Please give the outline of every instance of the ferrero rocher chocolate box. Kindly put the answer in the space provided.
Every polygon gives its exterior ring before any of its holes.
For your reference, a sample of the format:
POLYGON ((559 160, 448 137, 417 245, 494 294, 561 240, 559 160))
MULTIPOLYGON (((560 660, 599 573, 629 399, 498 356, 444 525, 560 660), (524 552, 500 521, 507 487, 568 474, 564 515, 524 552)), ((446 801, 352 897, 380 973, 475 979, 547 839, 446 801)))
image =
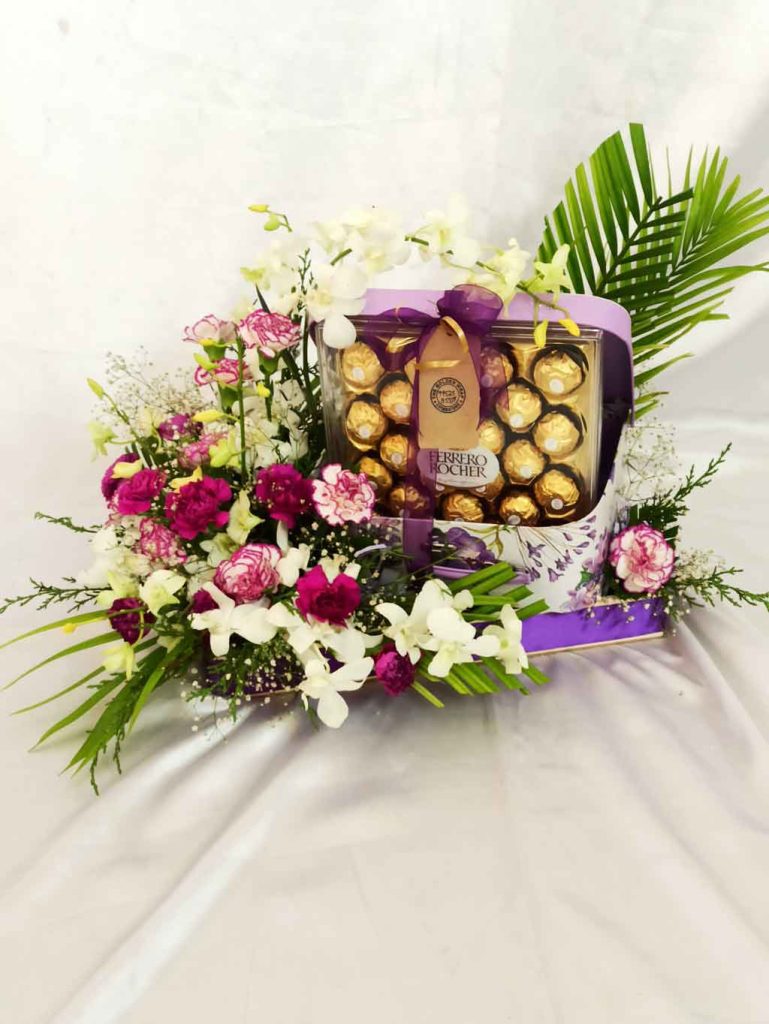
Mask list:
MULTIPOLYGON (((604 457, 604 477, 601 481, 601 438, 608 412, 616 423, 607 440, 616 446, 618 429, 633 403, 628 314, 614 303, 588 296, 564 297, 559 304, 579 327, 578 337, 551 321, 544 346, 534 344, 534 304, 528 296, 517 296, 503 312, 499 303, 480 325, 456 300, 456 289, 447 292, 370 290, 363 315, 352 318, 358 334, 354 343, 341 351, 324 345, 321 327, 318 335, 329 458, 366 473, 377 491, 379 515, 453 523, 493 523, 516 527, 544 527, 581 520, 594 507, 609 467, 604 457)), ((564 313, 540 306, 539 318, 564 319, 564 313)))

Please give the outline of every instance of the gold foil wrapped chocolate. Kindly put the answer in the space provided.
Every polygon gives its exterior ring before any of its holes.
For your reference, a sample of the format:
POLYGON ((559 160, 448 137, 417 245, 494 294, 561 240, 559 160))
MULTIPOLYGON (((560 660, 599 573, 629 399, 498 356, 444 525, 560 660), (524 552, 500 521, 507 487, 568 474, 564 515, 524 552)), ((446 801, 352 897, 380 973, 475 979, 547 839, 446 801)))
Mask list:
POLYGON ((387 493, 393 485, 393 477, 391 473, 383 464, 373 457, 365 456, 358 463, 356 469, 358 473, 364 473, 368 479, 372 486, 378 499, 382 499, 387 493))
POLYGON ((414 516, 424 516, 430 508, 430 502, 428 496, 413 484, 397 483, 390 492, 388 500, 389 510, 396 516, 401 516, 405 511, 414 516))
POLYGON ((413 385, 415 379, 417 362, 415 357, 408 360, 403 368, 404 373, 410 383, 413 385))
POLYGON ((561 458, 567 456, 577 448, 582 441, 582 428, 578 417, 570 409, 563 407, 559 407, 548 412, 538 420, 533 431, 533 437, 537 446, 550 457, 561 458))
POLYGON ((388 422, 378 402, 372 399, 364 398, 359 398, 352 401, 347 412, 345 426, 348 438, 354 446, 360 449, 366 449, 375 447, 385 434, 388 422))
POLYGON ((456 491, 445 496, 440 502, 440 518, 451 521, 456 520, 470 522, 483 522, 487 516, 483 502, 477 497, 467 492, 461 491, 456 491))
POLYGON ((513 376, 514 370, 511 358, 501 352, 497 349, 492 347, 483 347, 480 353, 480 383, 483 388, 500 388, 509 383, 513 376))
POLYGON ((525 431, 535 422, 542 413, 543 403, 540 393, 525 381, 521 380, 515 380, 501 391, 496 400, 496 410, 500 419, 515 431, 525 431))
POLYGON ((417 455, 413 443, 405 432, 396 430, 387 434, 382 438, 379 450, 379 455, 382 462, 387 468, 398 475, 404 475, 408 469, 410 457, 417 455))
POLYGON ((380 379, 384 373, 384 369, 376 353, 367 345, 362 342, 357 341, 341 352, 341 373, 345 382, 351 390, 362 391, 371 389, 380 379))
POLYGON ((488 418, 481 420, 478 429, 478 445, 498 455, 502 450, 504 446, 506 438, 505 430, 497 420, 488 418))
POLYGON ((527 490, 519 488, 511 488, 501 498, 498 507, 498 513, 501 520, 505 523, 512 526, 535 526, 540 522, 541 514, 539 507, 527 490))
POLYGON ((537 357, 533 365, 532 374, 535 384, 547 395, 552 398, 564 397, 574 392, 582 385, 586 375, 586 360, 584 355, 578 348, 567 346, 558 346, 546 350, 537 357))
POLYGON ((470 489, 469 493, 489 501, 493 501, 505 487, 506 483, 504 476, 500 472, 494 480, 487 484, 481 485, 470 489))
POLYGON ((549 518, 565 518, 574 510, 582 496, 582 489, 576 473, 565 466, 551 466, 533 484, 534 497, 549 518))
POLYGON ((547 463, 547 458, 528 438, 521 438, 514 441, 506 447, 502 456, 503 467, 510 481, 516 483, 529 483, 542 473, 547 463))
POLYGON ((396 423, 404 425, 410 423, 412 405, 413 391, 411 383, 404 377, 397 376, 390 378, 384 382, 379 392, 379 400, 383 411, 388 418, 396 423))

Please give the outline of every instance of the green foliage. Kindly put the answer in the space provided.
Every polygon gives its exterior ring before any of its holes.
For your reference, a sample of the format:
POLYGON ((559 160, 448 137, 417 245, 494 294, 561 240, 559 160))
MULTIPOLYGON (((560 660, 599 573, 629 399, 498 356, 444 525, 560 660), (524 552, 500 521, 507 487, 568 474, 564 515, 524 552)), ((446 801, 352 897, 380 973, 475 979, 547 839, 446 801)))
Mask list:
POLYGON ((88 526, 84 526, 74 523, 70 516, 66 516, 56 517, 39 511, 34 513, 34 519, 44 521, 48 523, 61 526, 73 532, 77 533, 92 534, 98 532, 101 527, 98 525, 88 526))
POLYGON ((694 168, 691 151, 681 187, 673 187, 669 180, 663 193, 657 185, 644 128, 639 124, 629 125, 629 146, 618 131, 604 141, 566 184, 564 198, 545 221, 544 233, 536 258, 548 262, 560 244, 570 245, 568 268, 576 291, 609 298, 622 304, 631 313, 636 384, 642 391, 639 415, 652 410, 663 392, 647 393, 646 385, 685 354, 661 362, 656 359, 699 323, 728 318, 721 310, 736 281, 752 272, 769 270, 769 263, 723 266, 725 260, 769 232, 769 199, 759 188, 741 195, 739 175, 727 182, 728 159, 717 148, 711 157, 706 150, 694 168))

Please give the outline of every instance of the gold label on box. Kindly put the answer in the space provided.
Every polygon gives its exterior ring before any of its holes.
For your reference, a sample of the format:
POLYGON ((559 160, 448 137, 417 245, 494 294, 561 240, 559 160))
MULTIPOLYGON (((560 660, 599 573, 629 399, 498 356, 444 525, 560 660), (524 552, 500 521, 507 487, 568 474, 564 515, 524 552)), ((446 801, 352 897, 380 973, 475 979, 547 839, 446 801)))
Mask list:
POLYGON ((496 456, 486 448, 477 447, 467 450, 421 449, 417 456, 417 465, 424 480, 433 481, 438 488, 478 489, 493 484, 499 475, 499 462, 496 456))
POLYGON ((480 387, 464 332, 459 333, 442 320, 432 332, 420 355, 418 370, 419 404, 419 445, 420 449, 463 450, 474 448, 478 442, 478 426, 480 403, 480 387))

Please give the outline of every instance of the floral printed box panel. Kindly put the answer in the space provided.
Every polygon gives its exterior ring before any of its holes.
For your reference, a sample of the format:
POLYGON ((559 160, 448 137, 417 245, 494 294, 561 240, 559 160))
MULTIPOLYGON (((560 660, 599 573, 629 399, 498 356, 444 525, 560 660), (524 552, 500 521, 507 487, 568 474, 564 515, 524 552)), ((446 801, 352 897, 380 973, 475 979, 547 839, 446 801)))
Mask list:
MULTIPOLYGON (((552 611, 570 611, 591 606, 599 597, 604 565, 611 536, 624 504, 619 493, 625 469, 626 438, 624 431, 620 439, 612 471, 598 502, 587 516, 562 526, 528 527, 486 523, 452 522, 437 520, 433 523, 433 547, 438 545, 442 534, 455 551, 455 556, 446 564, 448 575, 457 575, 497 561, 506 561, 518 570, 515 584, 525 583, 536 598, 544 599, 552 611)), ((403 520, 386 518, 378 521, 386 528, 389 542, 403 541, 403 520)))

